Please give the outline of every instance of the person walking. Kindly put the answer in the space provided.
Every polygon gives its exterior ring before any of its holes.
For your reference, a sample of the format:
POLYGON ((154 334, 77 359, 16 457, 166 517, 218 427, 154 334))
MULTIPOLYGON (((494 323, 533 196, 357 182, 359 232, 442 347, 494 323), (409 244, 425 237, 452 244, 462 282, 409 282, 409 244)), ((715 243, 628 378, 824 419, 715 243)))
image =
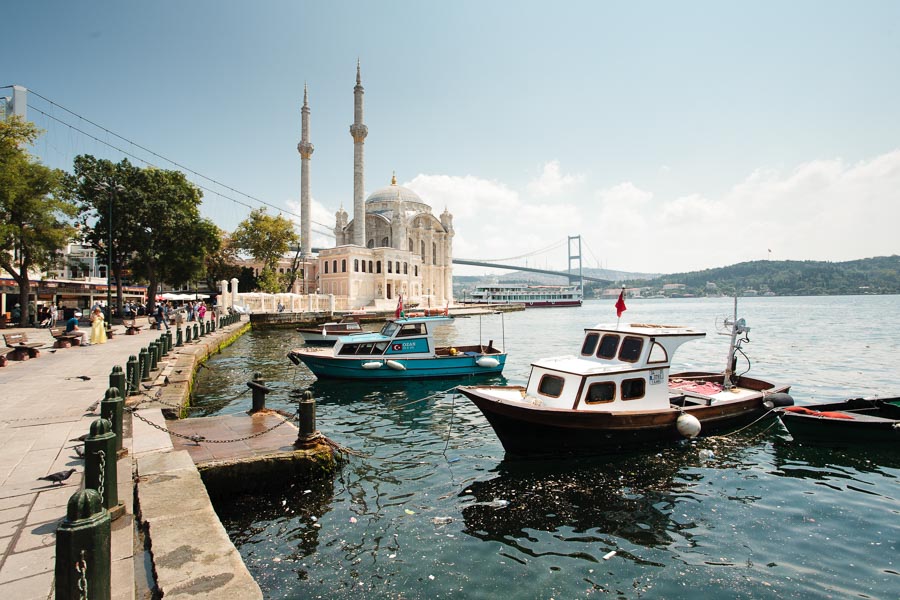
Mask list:
POLYGON ((50 328, 55 327, 59 317, 59 312, 58 307, 54 302, 50 308, 50 328))
POLYGON ((90 318, 91 326, 90 344, 102 344, 107 341, 107 337, 104 316, 99 306, 93 309, 90 318))
POLYGON ((200 302, 197 310, 198 320, 202 326, 204 323, 205 316, 207 311, 206 306, 204 302, 200 302))

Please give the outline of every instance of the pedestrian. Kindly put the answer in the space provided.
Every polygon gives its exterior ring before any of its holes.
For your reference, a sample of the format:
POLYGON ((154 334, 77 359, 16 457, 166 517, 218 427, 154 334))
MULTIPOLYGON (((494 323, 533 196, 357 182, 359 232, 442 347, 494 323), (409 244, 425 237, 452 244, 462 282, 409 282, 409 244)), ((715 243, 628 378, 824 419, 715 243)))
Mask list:
POLYGON ((50 308, 50 328, 55 327, 59 317, 59 312, 58 307, 54 302, 50 308))
POLYGON ((204 321, 207 310, 205 304, 201 301, 197 310, 198 320, 202 326, 204 321))
POLYGON ((165 325, 166 330, 169 331, 169 326, 166 317, 166 312, 164 304, 160 303, 161 304, 157 304, 156 310, 157 328, 161 330, 163 325, 165 325))
POLYGON ((14 324, 18 325, 21 319, 21 305, 17 302, 12 310, 11 317, 14 324))
POLYGON ((90 344, 102 344, 107 341, 107 337, 105 323, 103 313, 99 306, 93 309, 90 318, 91 324, 91 329, 90 344))

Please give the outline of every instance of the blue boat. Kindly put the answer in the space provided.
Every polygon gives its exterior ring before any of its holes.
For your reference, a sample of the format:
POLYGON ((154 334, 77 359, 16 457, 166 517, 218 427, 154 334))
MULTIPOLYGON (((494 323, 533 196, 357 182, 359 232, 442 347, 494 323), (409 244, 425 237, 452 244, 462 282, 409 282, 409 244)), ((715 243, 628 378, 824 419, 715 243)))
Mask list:
POLYGON ((435 347, 433 333, 434 326, 451 322, 454 318, 446 316, 419 316, 388 320, 380 332, 340 337, 333 348, 309 347, 294 349, 287 356, 296 366, 303 362, 318 378, 359 379, 409 379, 443 377, 462 377, 481 374, 499 374, 505 365, 506 354, 493 346, 493 340, 487 344, 447 347, 435 347))

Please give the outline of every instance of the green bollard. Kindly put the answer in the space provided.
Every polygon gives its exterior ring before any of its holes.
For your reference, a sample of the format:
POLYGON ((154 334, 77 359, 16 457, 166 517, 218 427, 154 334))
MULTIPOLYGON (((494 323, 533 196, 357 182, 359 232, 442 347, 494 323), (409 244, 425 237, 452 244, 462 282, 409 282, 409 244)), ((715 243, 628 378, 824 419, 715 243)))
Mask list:
POLYGON ((193 328, 193 337, 196 341, 199 337, 199 325, 196 323, 194 323, 193 328))
POLYGON ((119 391, 120 397, 124 398, 126 394, 126 377, 121 366, 117 365, 113 367, 109 377, 109 386, 117 388, 119 391))
POLYGON ((150 381, 150 362, 149 349, 150 348, 146 347, 141 349, 139 353, 140 363, 141 381, 150 381))
POLYGON ((211 334, 213 329, 211 320, 206 322, 206 332, 207 334, 211 334))
POLYGON ((299 417, 298 436, 294 446, 298 448, 308 448, 316 443, 314 440, 318 437, 316 427, 316 404, 312 392, 308 391, 304 391, 303 398, 299 404, 299 417))
POLYGON ((168 330, 165 335, 166 339, 167 351, 167 353, 172 351, 174 347, 173 344, 173 336, 171 332, 171 330, 168 330))
POLYGON ((168 351, 166 345, 166 339, 163 333, 156 342, 157 344, 159 354, 158 357, 158 361, 161 361, 163 357, 167 355, 168 351))
POLYGON ((158 344, 155 340, 149 344, 148 348, 150 355, 150 371, 156 371, 157 369, 159 357, 159 349, 158 344))
POLYGON ((105 397, 101 402, 100 406, 101 410, 101 418, 108 420, 112 425, 113 431, 116 436, 115 448, 118 455, 123 453, 123 423, 124 397, 119 394, 119 389, 115 387, 111 387, 105 392, 105 397))
POLYGON ((182 347, 183 345, 183 335, 182 328, 177 326, 176 330, 175 343, 175 347, 182 347))
POLYGON ((109 513, 104 509, 100 495, 94 489, 84 489, 73 494, 68 501, 66 517, 56 530, 55 600, 66 600, 76 598, 89 598, 93 600, 109 600, 111 596, 111 521, 109 513))
POLYGON ((126 364, 127 384, 129 388, 126 393, 126 397, 137 394, 139 389, 140 375, 139 361, 136 355, 130 355, 126 364))
POLYGON ((85 488, 94 489, 100 494, 103 505, 110 513, 110 517, 114 520, 124 513, 124 505, 119 503, 117 485, 117 463, 116 436, 111 422, 103 417, 94 421, 90 427, 90 432, 85 441, 84 455, 85 460, 84 483, 85 488))
POLYGON ((185 325, 185 343, 190 343, 192 338, 191 333, 192 333, 190 324, 185 325))

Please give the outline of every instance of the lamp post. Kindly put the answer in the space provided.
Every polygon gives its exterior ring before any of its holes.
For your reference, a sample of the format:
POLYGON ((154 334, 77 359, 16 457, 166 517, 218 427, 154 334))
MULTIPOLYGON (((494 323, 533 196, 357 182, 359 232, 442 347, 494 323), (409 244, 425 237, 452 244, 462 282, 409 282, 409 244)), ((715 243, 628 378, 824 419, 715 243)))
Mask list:
POLYGON ((108 235, 107 258, 107 271, 106 269, 107 289, 106 320, 107 327, 111 325, 111 284, 112 250, 113 225, 112 221, 113 201, 117 192, 124 192, 125 188, 120 184, 110 184, 106 182, 101 182, 96 185, 97 190, 108 192, 108 235))

